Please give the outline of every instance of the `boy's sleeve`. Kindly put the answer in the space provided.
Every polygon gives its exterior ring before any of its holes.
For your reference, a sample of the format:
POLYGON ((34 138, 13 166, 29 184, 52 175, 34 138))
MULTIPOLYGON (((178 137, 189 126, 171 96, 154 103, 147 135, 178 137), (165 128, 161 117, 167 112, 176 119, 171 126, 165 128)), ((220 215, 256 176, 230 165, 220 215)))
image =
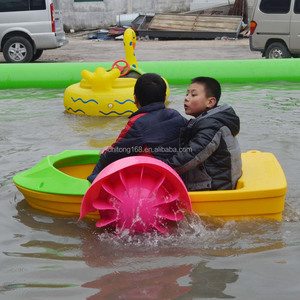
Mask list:
MULTIPOLYGON (((114 143, 100 155, 100 161, 102 166, 104 167, 117 160, 126 157, 134 155, 142 151, 143 141, 142 128, 136 124, 136 118, 131 118, 124 129, 121 132, 115 143, 114 143)), ((137 115, 140 116, 142 115, 137 115)))
POLYGON ((163 161, 169 165, 173 168, 180 174, 184 173, 194 168, 205 161, 209 157, 214 153, 219 146, 222 135, 220 129, 218 132, 214 129, 210 128, 205 128, 197 131, 195 135, 188 142, 184 147, 185 148, 180 148, 178 152, 173 156, 163 161))

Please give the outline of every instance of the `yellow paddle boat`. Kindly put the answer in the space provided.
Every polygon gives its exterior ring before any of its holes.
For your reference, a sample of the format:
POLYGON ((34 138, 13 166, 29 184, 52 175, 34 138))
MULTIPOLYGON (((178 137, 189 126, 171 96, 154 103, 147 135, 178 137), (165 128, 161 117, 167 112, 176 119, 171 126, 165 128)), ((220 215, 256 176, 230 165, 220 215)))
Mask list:
MULTIPOLYGON (((81 71, 82 80, 78 83, 71 85, 65 90, 64 99, 64 104, 66 111, 73 114, 95 116, 121 116, 130 115, 137 110, 133 96, 134 92, 134 88, 137 78, 141 76, 144 72, 138 68, 137 60, 134 51, 136 43, 136 33, 131 29, 127 29, 124 34, 124 44, 126 60, 118 60, 112 65, 112 69, 108 71, 101 67, 96 68, 95 72, 91 72, 87 70, 81 71)), ((167 83, 167 98, 169 94, 169 88, 167 83)))
MULTIPOLYGON (((284 173, 275 156, 271 153, 255 151, 250 151, 242 154, 243 172, 235 190, 209 191, 189 192, 193 210, 203 218, 215 217, 224 220, 246 220, 260 218, 266 218, 281 221, 284 205, 287 185, 284 173)), ((32 207, 51 213, 67 216, 79 216, 83 197, 90 186, 86 178, 92 171, 99 158, 99 151, 73 151, 67 150, 59 154, 48 156, 32 168, 14 177, 14 183, 32 207)), ((87 217, 100 218, 98 213, 89 213, 87 217)))

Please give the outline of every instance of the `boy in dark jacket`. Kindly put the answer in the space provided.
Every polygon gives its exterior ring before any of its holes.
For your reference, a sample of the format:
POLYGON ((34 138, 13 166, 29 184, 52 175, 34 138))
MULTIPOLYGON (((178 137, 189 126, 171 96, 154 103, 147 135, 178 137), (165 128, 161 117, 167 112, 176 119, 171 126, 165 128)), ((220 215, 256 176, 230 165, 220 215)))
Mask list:
POLYGON ((142 154, 147 154, 159 159, 166 159, 178 151, 180 128, 187 125, 187 120, 183 117, 175 110, 167 109, 164 104, 166 96, 166 83, 159 75, 152 73, 147 73, 138 78, 134 90, 135 103, 138 110, 130 116, 130 120, 122 131, 114 144, 113 144, 100 155, 100 159, 92 173, 87 179, 92 182, 103 168, 115 161, 124 157, 142 154))
POLYGON ((241 175, 241 154, 238 142, 235 136, 239 133, 240 125, 240 121, 233 108, 226 104, 217 105, 221 95, 221 88, 219 82, 212 78, 206 77, 198 77, 192 80, 184 101, 184 108, 187 115, 196 117, 190 120, 180 136, 180 151, 173 156, 162 160, 175 169, 181 176, 189 191, 206 190, 226 190, 235 189, 237 182, 241 175))

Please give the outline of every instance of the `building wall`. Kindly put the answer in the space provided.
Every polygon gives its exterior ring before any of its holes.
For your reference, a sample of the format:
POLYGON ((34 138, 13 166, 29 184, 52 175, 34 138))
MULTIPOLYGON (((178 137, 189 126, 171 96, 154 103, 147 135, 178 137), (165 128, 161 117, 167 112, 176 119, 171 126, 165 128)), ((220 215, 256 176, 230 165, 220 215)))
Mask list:
POLYGON ((74 0, 56 0, 59 8, 62 12, 63 20, 66 30, 73 28, 74 30, 88 29, 92 29, 116 24, 116 16, 120 14, 133 13, 149 13, 180 12, 189 10, 192 0, 105 0, 101 2, 74 2, 74 0))
POLYGON ((190 7, 191 10, 204 9, 209 8, 215 5, 220 5, 233 4, 234 2, 234 0, 193 0, 190 7))

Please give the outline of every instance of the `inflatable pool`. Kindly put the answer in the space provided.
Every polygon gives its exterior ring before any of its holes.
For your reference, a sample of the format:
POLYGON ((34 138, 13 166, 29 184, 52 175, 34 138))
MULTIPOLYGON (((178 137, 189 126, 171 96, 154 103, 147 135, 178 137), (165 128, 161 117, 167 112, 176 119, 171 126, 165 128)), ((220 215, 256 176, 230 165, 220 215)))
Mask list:
MULTIPOLYGON (((238 181, 236 190, 216 191, 189 192, 193 211, 204 218, 212 217, 219 218, 223 220, 240 220, 260 218, 267 218, 281 221, 287 187, 286 180, 282 168, 273 154, 256 151, 250 151, 242 154, 243 174, 238 181)), ((85 179, 91 172, 95 164, 99 158, 99 151, 73 151, 67 150, 59 154, 48 156, 31 169, 19 174, 14 177, 14 183, 24 196, 27 202, 33 207, 44 211, 67 216, 79 216, 83 197, 91 184, 85 179)), ((87 217, 98 218, 99 212, 87 214, 87 217)))
MULTIPOLYGON (((278 162, 272 153, 250 152, 242 153, 243 167, 243 174, 238 183, 236 190, 230 191, 189 192, 189 194, 194 211, 203 217, 208 216, 218 217, 226 220, 231 219, 235 220, 261 217, 281 220, 287 186, 284 174, 278 162)), ((89 187, 89 183, 85 178, 91 171, 98 158, 98 151, 66 151, 57 155, 47 157, 35 167, 14 177, 15 183, 30 205, 42 210, 63 215, 79 215, 80 207, 83 196, 89 187)), ((153 72, 158 73, 168 80, 169 84, 188 84, 191 78, 201 75, 214 77, 221 82, 243 83, 274 81, 300 81, 300 59, 291 59, 289 60, 208 61, 177 61, 143 62, 138 65, 145 72, 153 72)), ((80 80, 80 72, 83 68, 93 72, 98 67, 109 68, 111 63, 62 63, 58 64, 17 64, 1 66, 0 83, 0 89, 19 88, 63 88, 80 80)), ((92 213, 89 217, 95 217, 99 214, 92 213)))
MULTIPOLYGON (((213 77, 222 83, 245 83, 275 81, 283 81, 300 82, 300 59, 266 60, 252 60, 192 61, 154 61, 140 62, 138 67, 147 73, 152 72, 157 73, 164 77, 169 84, 189 84, 191 79, 200 75, 213 77)), ((64 88, 81 80, 80 72, 84 69, 93 72, 96 68, 101 66, 106 69, 110 69, 113 62, 104 62, 98 63, 93 62, 89 63, 55 63, 23 64, 5 64, 1 65, 0 83, 0 89, 21 88, 64 88)))

